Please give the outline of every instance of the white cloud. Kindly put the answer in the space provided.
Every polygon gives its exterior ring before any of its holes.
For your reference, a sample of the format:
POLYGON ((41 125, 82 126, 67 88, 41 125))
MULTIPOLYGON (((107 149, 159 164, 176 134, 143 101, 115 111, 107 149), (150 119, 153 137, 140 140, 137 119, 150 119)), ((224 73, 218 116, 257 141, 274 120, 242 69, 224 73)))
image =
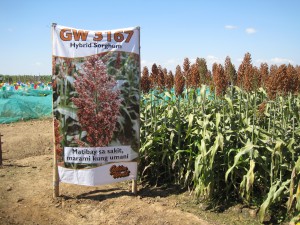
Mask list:
POLYGON ((167 61, 161 63, 160 65, 164 68, 164 67, 167 68, 168 72, 170 69, 174 74, 177 66, 178 65, 180 65, 182 67, 181 65, 183 64, 183 60, 182 60, 171 58, 172 59, 168 59, 167 61))
POLYGON ((166 61, 167 66, 168 65, 172 65, 176 64, 177 60, 173 59, 170 59, 166 61))
POLYGON ((221 59, 218 57, 211 55, 209 55, 205 57, 207 64, 208 71, 209 69, 211 72, 212 68, 212 65, 215 63, 219 64, 223 64, 223 59, 221 59))
POLYGON ((35 62, 36 67, 37 66, 41 66, 43 64, 39 62, 35 62))
POLYGON ((237 26, 231 25, 225 25, 225 29, 229 30, 233 30, 239 28, 237 26))
POLYGON ((222 59, 221 59, 217 57, 212 55, 208 55, 206 58, 207 64, 211 64, 212 65, 214 63, 222 63, 222 59))
POLYGON ((143 69, 145 66, 149 68, 147 69, 151 69, 151 68, 153 64, 153 63, 150 62, 145 60, 141 60, 141 68, 143 69))
POLYGON ((253 34, 257 32, 258 31, 254 28, 246 28, 245 32, 248 34, 253 34))
POLYGON ((260 59, 259 59, 255 60, 255 62, 256 64, 267 63, 268 60, 260 59))
POLYGON ((180 65, 180 67, 183 63, 183 59, 181 60, 172 58, 167 60, 161 61, 160 60, 152 61, 143 60, 141 61, 141 65, 142 71, 144 67, 147 66, 149 71, 150 72, 154 63, 158 66, 162 66, 162 68, 166 68, 168 71, 171 70, 174 72, 176 68, 177 65, 180 65))
POLYGON ((243 60, 243 58, 238 58, 237 61, 239 63, 241 63, 243 60))
POLYGON ((156 62, 153 62, 145 60, 141 60, 141 72, 145 66, 146 67, 147 67, 149 71, 151 71, 152 65, 156 62))
POLYGON ((282 58, 277 57, 267 60, 263 59, 259 59, 255 60, 256 66, 260 66, 261 63, 266 63, 270 66, 271 65, 277 64, 276 65, 288 64, 292 64, 294 63, 293 60, 288 59, 286 58, 282 58))
POLYGON ((294 62, 292 60, 284 58, 274 57, 276 58, 273 58, 269 61, 273 64, 288 64, 288 63, 292 64, 294 62))

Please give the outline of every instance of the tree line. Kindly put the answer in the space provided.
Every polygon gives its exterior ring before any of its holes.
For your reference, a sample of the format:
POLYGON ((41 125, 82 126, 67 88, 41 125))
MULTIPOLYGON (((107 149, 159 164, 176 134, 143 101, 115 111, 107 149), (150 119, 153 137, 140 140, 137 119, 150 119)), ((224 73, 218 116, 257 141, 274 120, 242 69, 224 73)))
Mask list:
POLYGON ((15 83, 20 82, 22 83, 33 82, 33 83, 41 81, 41 82, 46 83, 51 82, 51 75, 4 75, 0 74, 0 83, 15 83))

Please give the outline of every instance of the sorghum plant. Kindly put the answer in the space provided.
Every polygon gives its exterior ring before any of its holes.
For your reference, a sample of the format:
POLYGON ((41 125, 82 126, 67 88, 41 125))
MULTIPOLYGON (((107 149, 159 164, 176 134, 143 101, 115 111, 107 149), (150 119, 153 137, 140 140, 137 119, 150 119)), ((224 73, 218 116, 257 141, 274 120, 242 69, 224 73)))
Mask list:
POLYGON ((224 95, 226 90, 228 86, 228 81, 227 83, 226 77, 225 75, 223 66, 220 64, 214 67, 216 68, 213 71, 213 80, 215 84, 216 92, 217 96, 222 96, 224 95))
POLYGON ((191 84, 190 69, 190 62, 189 58, 185 58, 183 64, 183 75, 185 79, 185 83, 187 88, 189 88, 191 84))
POLYGON ((159 73, 157 65, 154 63, 152 66, 151 75, 150 73, 151 87, 152 89, 157 87, 157 81, 158 73, 159 73))
POLYGON ((195 88, 200 87, 200 77, 198 68, 197 64, 192 64, 190 68, 191 84, 190 83, 191 87, 195 88))
POLYGON ((163 70, 161 66, 159 66, 158 69, 157 84, 157 88, 161 91, 163 91, 165 86, 165 78, 164 80, 165 76, 163 70))
POLYGON ((175 90, 176 96, 180 96, 182 93, 184 89, 184 78, 181 71, 181 67, 178 65, 176 68, 175 79, 175 83, 174 81, 175 86, 175 90))
POLYGON ((174 82, 174 77, 172 71, 169 71, 168 75, 167 76, 166 82, 165 85, 166 83, 166 88, 169 90, 171 90, 172 86, 173 88, 174 82))
POLYGON ((253 70, 252 61, 250 53, 246 53, 243 60, 241 65, 240 65, 238 70, 237 85, 242 88, 249 92, 250 91, 252 90, 253 82, 253 70))
POLYGON ((210 79, 211 77, 209 75, 209 69, 208 71, 206 60, 203 58, 197 58, 196 61, 196 65, 197 63, 200 78, 199 82, 200 82, 199 86, 201 86, 201 84, 205 84, 207 85, 209 84, 211 79, 210 79))
POLYGON ((265 87, 264 88, 266 87, 266 83, 269 76, 269 68, 267 63, 261 63, 259 70, 260 70, 261 78, 261 87, 265 87))
POLYGON ((151 87, 151 81, 150 81, 148 68, 145 66, 143 69, 141 81, 141 90, 142 88, 143 93, 148 93, 151 87))
POLYGON ((233 65, 229 56, 227 56, 225 60, 224 72, 226 77, 226 79, 231 85, 235 85, 237 80, 237 75, 234 65, 233 65))

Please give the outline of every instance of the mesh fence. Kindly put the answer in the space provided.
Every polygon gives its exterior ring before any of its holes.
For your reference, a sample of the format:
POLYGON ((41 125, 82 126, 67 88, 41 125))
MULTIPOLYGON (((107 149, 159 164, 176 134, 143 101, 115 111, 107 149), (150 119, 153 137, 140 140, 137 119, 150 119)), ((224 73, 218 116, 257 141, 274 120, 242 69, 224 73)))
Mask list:
POLYGON ((31 88, 25 89, 14 90, 10 88, 6 87, 5 90, 3 87, 0 91, 0 124, 16 122, 20 120, 24 120, 35 119, 52 116, 52 90, 38 89, 31 88))

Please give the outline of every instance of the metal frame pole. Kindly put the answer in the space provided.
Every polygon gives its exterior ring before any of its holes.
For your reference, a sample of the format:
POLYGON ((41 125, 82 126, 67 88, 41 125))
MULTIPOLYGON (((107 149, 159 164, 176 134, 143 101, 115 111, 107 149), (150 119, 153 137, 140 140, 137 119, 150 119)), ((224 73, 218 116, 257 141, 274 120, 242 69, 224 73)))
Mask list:
POLYGON ((0 166, 4 165, 2 163, 3 158, 2 160, 2 147, 3 141, 2 143, 1 137, 3 136, 0 132, 0 166))

